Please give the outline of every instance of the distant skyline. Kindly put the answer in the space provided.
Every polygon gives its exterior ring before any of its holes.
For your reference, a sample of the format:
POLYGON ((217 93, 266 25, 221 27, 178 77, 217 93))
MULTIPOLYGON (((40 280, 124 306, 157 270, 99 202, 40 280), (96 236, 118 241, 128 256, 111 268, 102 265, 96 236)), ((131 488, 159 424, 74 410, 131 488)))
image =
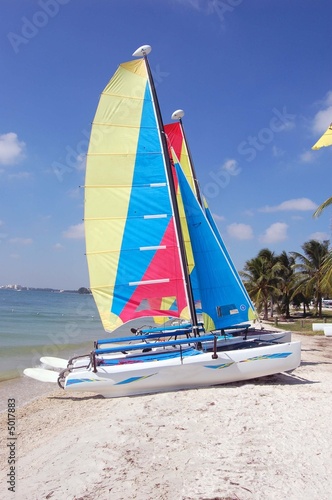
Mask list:
POLYGON ((102 91, 120 63, 131 60, 133 51, 143 44, 150 44, 153 50, 149 57, 156 85, 164 122, 168 123, 174 109, 185 109, 184 124, 201 189, 206 197, 232 259, 239 270, 265 246, 276 253, 298 251, 306 241, 331 239, 331 209, 327 209, 318 219, 312 217, 317 206, 331 196, 332 164, 332 147, 312 152, 312 146, 332 121, 332 90, 330 54, 332 3, 327 0, 319 1, 253 0, 249 2, 228 0, 142 0, 138 3, 131 0, 95 1, 89 0, 3 0, 0 24, 0 51, 3 73, 0 84, 0 285, 15 284, 32 287, 70 289, 89 286, 84 240, 83 209, 85 160, 92 120, 102 91))

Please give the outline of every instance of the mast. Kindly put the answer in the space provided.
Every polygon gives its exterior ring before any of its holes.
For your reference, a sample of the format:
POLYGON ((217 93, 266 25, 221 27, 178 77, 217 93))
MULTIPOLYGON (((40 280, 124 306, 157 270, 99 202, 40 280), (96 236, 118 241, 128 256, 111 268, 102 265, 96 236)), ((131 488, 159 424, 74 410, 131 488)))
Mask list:
POLYGON ((182 117, 184 116, 184 111, 180 109, 173 112, 171 119, 175 120, 179 120, 180 126, 180 127, 184 140, 188 154, 190 167, 192 174, 196 191, 196 195, 199 203, 203 208, 203 203, 199 187, 195 170, 194 165, 189 147, 186 137, 182 121, 182 117))
POLYGON ((132 55, 135 57, 143 57, 146 65, 149 80, 153 98, 162 146, 163 150, 167 176, 169 184, 172 205, 173 207, 175 224, 179 243, 180 254, 185 281, 185 287, 188 299, 188 303, 192 324, 193 331, 195 337, 199 334, 199 330, 193 294, 189 276, 184 242, 181 227, 180 215, 179 212, 176 197, 176 192, 173 175, 171 162, 169 156, 167 142, 164 130, 164 127, 157 95, 152 75, 147 56, 152 51, 151 46, 147 45, 143 45, 136 50, 132 55))

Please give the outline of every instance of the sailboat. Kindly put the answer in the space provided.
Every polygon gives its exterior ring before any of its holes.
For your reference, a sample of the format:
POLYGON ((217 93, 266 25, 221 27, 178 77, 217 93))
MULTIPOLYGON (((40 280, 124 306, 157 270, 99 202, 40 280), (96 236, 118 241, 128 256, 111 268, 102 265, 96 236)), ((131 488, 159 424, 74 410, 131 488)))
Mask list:
MULTIPOLYGON (((185 113, 181 108, 173 112, 172 117, 173 123, 166 124, 164 128, 170 148, 174 151, 189 184, 204 212, 219 243, 222 250, 223 256, 222 262, 232 270, 232 276, 231 278, 242 291, 248 304, 246 317, 241 319, 246 322, 240 324, 232 317, 229 318, 227 328, 222 330, 226 337, 218 341, 218 345, 234 343, 241 341, 242 339, 253 338, 261 340, 270 340, 276 342, 289 342, 291 339, 291 331, 277 330, 270 327, 267 329, 261 323, 259 316, 237 271, 221 236, 207 203, 205 198, 201 192, 191 153, 188 144, 182 121, 185 113)), ((185 231, 184 224, 183 222, 182 227, 184 233, 185 231)), ((190 239, 186 243, 190 246, 190 239)))
POLYGON ((228 347, 220 344, 225 329, 244 322, 250 317, 251 302, 243 287, 239 285, 221 242, 195 192, 190 185, 173 148, 169 147, 147 56, 152 48, 145 44, 132 54, 137 59, 121 64, 101 95, 92 127, 87 159, 85 186, 85 215, 86 250, 91 288, 105 331, 113 333, 113 338, 98 340, 90 354, 72 359, 60 372, 39 368, 25 369, 24 374, 37 379, 56 382, 67 391, 95 392, 107 398, 204 387, 254 378, 297 369, 301 359, 301 342, 277 343, 246 339, 228 347), (142 329, 130 336, 117 338, 118 328, 131 321, 142 321, 145 317, 171 318, 180 324, 146 331, 142 329), (153 339, 153 343, 141 343, 153 339))

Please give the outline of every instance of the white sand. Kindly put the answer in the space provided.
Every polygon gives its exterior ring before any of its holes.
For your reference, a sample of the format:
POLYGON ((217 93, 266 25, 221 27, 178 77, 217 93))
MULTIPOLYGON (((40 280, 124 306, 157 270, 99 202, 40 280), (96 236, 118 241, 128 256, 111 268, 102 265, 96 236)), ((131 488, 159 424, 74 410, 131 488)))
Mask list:
MULTIPOLYGON (((17 463, 16 495, 7 490, 6 479, 8 450, 1 446, 1 498, 25 500, 45 499, 68 500, 98 499, 173 500, 223 499, 260 500, 330 500, 332 496, 332 340, 323 336, 308 337, 293 335, 294 340, 302 340, 302 364, 292 375, 280 374, 245 383, 238 383, 205 389, 118 399, 104 399, 98 396, 77 394, 77 396, 58 390, 18 409, 18 437, 16 445, 17 463)), ((7 415, 1 414, 2 437, 7 437, 7 415)))

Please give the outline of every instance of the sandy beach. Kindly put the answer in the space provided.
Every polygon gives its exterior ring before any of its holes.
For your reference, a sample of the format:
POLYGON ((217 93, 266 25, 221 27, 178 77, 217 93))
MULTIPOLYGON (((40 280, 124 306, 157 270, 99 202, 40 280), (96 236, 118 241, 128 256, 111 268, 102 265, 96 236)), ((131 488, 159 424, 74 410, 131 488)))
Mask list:
MULTIPOLYGON (((152 500, 156 499, 175 500, 222 499, 233 500, 327 500, 331 498, 332 484, 332 424, 331 401, 332 377, 332 339, 321 336, 308 337, 294 334, 293 339, 302 341, 302 365, 292 374, 280 374, 250 381, 204 389, 117 399, 105 399, 95 395, 69 394, 58 389, 17 409, 15 452, 15 493, 9 491, 6 474, 11 470, 8 461, 10 447, 1 446, 1 498, 28 500, 50 499, 54 500, 125 499, 152 500)), ((7 413, 1 413, 2 444, 7 441, 7 413)), ((8 394, 8 398, 15 398, 15 394, 8 394)))

